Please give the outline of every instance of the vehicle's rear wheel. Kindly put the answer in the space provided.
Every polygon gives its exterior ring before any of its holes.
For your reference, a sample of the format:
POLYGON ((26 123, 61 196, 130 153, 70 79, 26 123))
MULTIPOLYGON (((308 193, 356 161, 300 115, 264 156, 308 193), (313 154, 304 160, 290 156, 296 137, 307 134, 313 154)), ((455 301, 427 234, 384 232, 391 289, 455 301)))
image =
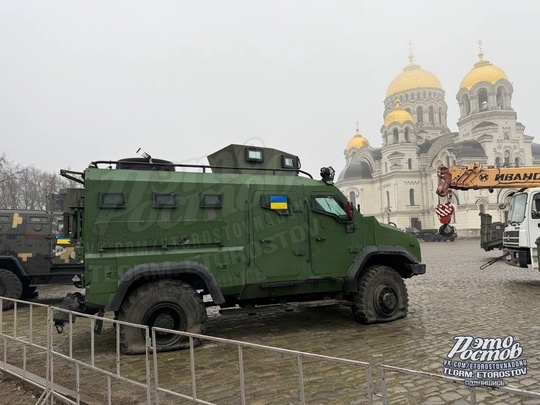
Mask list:
MULTIPOLYGON (((123 303, 118 313, 119 320, 131 323, 174 330, 203 334, 207 318, 206 310, 200 295, 187 283, 177 280, 160 280, 142 285, 131 293, 123 303)), ((144 329, 120 325, 121 349, 125 354, 143 354, 146 350, 144 329)), ((189 348, 189 338, 176 334, 161 332, 156 332, 156 341, 152 344, 155 350, 159 352, 189 348)), ((194 345, 200 345, 199 339, 194 339, 194 345)))
POLYGON ((361 277, 358 284, 358 291, 355 296, 352 308, 353 314, 356 320, 362 323, 368 324, 392 321, 406 316, 408 311, 408 296, 406 286, 400 275, 393 269, 387 266, 381 265, 376 265, 368 268, 361 277))
MULTIPOLYGON (((4 269, 0 269, 0 296, 8 298, 19 299, 21 298, 22 290, 22 283, 18 276, 12 272, 8 270, 4 269)), ((12 301, 4 300, 2 302, 2 311, 10 309, 15 305, 12 301)))

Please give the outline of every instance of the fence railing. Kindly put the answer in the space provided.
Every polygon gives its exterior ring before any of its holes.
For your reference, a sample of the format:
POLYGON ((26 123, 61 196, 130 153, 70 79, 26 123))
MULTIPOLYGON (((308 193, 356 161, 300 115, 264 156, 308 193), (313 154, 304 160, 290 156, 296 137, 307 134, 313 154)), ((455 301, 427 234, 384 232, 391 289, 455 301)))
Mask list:
MULTIPOLYGON (((400 396, 390 388, 404 385, 393 376, 399 375, 407 378, 437 380, 445 384, 457 384, 469 390, 465 400, 474 405, 478 390, 487 391, 481 387, 465 387, 463 379, 379 364, 380 380, 372 373, 373 367, 370 363, 209 336, 132 324, 112 319, 80 314, 47 305, 10 299, 14 304, 12 311, 0 312, 0 336, 3 340, 3 352, 0 369, 44 391, 36 404, 53 404, 54 400, 69 404, 141 403, 161 405, 177 403, 181 399, 193 404, 221 405, 233 403, 245 405, 259 399, 271 403, 310 403, 339 402, 371 404, 376 403, 389 404, 400 396), (121 352, 121 326, 136 328, 145 336, 146 349, 143 355, 126 355, 121 352), (175 352, 158 353, 151 348, 157 334, 181 335, 189 341, 189 349, 175 352), (55 311, 65 312, 69 320, 62 334, 56 333, 53 317, 55 311), (104 322, 103 333, 98 338, 95 329, 97 321, 104 322), (201 347, 195 347, 195 340, 204 341, 201 347)), ((489 389, 490 396, 500 393, 540 399, 540 393, 503 386, 489 389)))

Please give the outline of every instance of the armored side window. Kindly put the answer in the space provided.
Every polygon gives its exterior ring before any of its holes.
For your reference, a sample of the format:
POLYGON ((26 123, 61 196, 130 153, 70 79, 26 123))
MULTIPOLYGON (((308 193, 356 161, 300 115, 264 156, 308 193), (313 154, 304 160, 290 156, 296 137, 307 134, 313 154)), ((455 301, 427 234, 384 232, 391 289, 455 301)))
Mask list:
POLYGON ((156 208, 176 208, 177 206, 177 197, 175 193, 154 193, 153 196, 153 207, 156 208))
POLYGON ((3 223, 10 223, 10 217, 7 215, 1 215, 0 218, 0 224, 3 223))
POLYGON ((126 208, 126 200, 125 193, 100 193, 100 208, 126 208))
POLYGON ((254 147, 249 147, 247 148, 246 149, 246 161, 249 162, 264 162, 263 149, 254 147))
POLYGON ((48 218, 45 216, 29 216, 28 221, 29 223, 34 224, 47 224, 48 222, 48 218))
POLYGON ((298 159, 296 156, 286 155, 282 155, 282 168, 289 169, 297 169, 299 168, 298 159))
POLYGON ((262 207, 273 211, 280 215, 291 215, 291 205, 289 199, 287 195, 279 195, 274 194, 270 195, 262 195, 262 207))
POLYGON ((201 208, 222 208, 223 204, 223 195, 221 194, 203 194, 201 197, 201 208))
POLYGON ((312 199, 313 207, 314 211, 318 212, 335 217, 340 221, 347 221, 349 218, 346 212, 342 202, 334 196, 314 196, 312 199))

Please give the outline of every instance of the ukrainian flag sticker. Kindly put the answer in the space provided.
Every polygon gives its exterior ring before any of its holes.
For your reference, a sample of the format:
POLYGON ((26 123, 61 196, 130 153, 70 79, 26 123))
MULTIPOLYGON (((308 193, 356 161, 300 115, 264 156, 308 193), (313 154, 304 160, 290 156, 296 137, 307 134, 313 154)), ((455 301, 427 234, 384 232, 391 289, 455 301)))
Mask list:
POLYGON ((288 209, 288 205, 287 196, 285 195, 271 195, 270 198, 270 209, 275 210, 286 210, 288 209))

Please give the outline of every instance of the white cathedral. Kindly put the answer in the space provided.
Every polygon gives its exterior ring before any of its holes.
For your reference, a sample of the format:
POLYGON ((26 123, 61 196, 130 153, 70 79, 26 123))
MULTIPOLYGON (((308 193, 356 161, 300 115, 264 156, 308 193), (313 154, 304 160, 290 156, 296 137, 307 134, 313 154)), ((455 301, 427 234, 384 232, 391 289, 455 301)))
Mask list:
MULTIPOLYGON (((399 228, 414 227, 420 229, 439 228, 441 224, 434 210, 437 204, 447 202, 446 198, 439 198, 435 192, 438 184, 437 167, 455 165, 463 166, 476 162, 487 165, 514 167, 540 165, 540 145, 532 142, 534 137, 524 134, 525 126, 517 120, 517 115, 512 106, 513 87, 504 71, 483 58, 483 53, 480 48, 479 59, 464 77, 456 96, 460 109, 457 132, 452 132, 447 125, 447 107, 443 87, 436 76, 413 62, 413 56, 409 55, 409 63, 388 87, 384 104, 384 122, 381 128, 382 148, 371 148, 368 140, 358 132, 348 143, 344 152, 346 163, 335 184, 363 214, 375 216, 382 222, 396 224, 399 228)), ((455 209, 451 223, 457 230, 459 236, 478 236, 480 232, 480 213, 491 214, 494 222, 506 220, 508 196, 514 189, 496 189, 491 193, 487 190, 454 191, 451 203, 455 209)))

